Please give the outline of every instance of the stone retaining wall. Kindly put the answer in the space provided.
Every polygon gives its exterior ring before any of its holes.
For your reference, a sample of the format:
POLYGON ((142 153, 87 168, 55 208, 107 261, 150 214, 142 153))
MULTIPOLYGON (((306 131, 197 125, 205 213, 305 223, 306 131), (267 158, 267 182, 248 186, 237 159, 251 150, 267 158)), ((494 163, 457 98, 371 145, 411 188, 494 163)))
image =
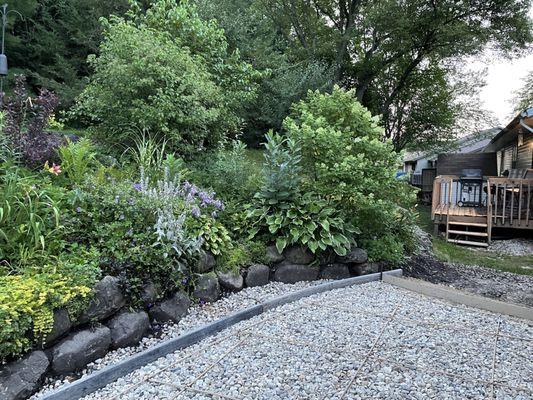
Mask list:
MULTIPOLYGON (((65 375, 79 371, 89 363, 101 358, 110 350, 135 345, 158 324, 171 321, 177 323, 187 313, 191 300, 187 294, 179 291, 165 299, 157 300, 157 288, 150 282, 144 284, 142 298, 146 306, 143 310, 132 311, 128 308, 118 277, 106 276, 95 285, 93 298, 87 308, 76 321, 71 321, 66 310, 55 310, 53 329, 42 341, 40 347, 22 358, 3 367, 0 371, 0 399, 5 400, 25 399, 38 390, 46 374, 65 375)), ((226 291, 239 291, 246 287, 262 286, 272 281, 291 283, 321 279, 342 279, 377 272, 381 266, 374 263, 367 263, 368 257, 364 250, 354 247, 346 256, 327 259, 318 259, 306 249, 299 247, 289 247, 281 255, 273 245, 266 249, 266 260, 271 265, 255 264, 240 271, 214 272, 216 266, 214 257, 208 253, 202 255, 196 269, 199 273, 192 296, 194 301, 214 302, 226 291)))

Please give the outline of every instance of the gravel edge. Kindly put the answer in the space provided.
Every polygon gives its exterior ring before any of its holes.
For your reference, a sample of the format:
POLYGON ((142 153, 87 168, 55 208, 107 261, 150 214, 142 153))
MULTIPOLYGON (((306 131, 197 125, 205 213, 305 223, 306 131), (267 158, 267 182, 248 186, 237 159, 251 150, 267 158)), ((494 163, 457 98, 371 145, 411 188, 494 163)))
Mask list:
MULTIPOLYGON (((269 300, 237 312, 172 339, 166 341, 117 363, 106 367, 69 384, 63 386, 50 393, 44 395, 40 400, 76 400, 97 390, 140 367, 165 355, 198 342, 203 339, 244 320, 249 319, 266 311, 311 295, 354 285, 380 280, 382 276, 379 272, 367 275, 330 282, 314 286, 269 300)), ((400 268, 392 271, 383 272, 383 275, 402 276, 403 272, 400 268)))

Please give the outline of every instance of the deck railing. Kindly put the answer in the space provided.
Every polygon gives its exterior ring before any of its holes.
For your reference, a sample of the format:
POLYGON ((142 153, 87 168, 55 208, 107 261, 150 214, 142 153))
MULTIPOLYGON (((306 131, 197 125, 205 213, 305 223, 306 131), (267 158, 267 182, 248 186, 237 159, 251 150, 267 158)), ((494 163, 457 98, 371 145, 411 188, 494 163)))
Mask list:
POLYGON ((523 179, 500 177, 484 177, 481 189, 481 196, 476 192, 462 190, 460 177, 453 175, 437 176, 434 181, 432 205, 432 218, 434 219, 436 214, 444 215, 451 209, 458 207, 482 209, 488 217, 488 224, 497 227, 505 227, 533 229, 533 179, 523 179), (478 208, 464 205, 481 200, 478 208))
POLYGON ((533 179, 522 179, 499 177, 490 177, 487 179, 492 193, 491 200, 491 211, 493 226, 517 227, 515 228, 529 227, 533 229, 533 179))

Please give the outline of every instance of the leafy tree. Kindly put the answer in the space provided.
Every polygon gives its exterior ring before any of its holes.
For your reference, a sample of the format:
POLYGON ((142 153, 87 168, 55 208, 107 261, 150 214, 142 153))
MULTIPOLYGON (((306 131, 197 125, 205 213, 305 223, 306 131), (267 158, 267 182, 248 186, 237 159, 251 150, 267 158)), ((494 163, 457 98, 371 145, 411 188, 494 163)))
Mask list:
POLYGON ((533 107, 533 70, 528 73, 524 79, 523 85, 520 89, 516 91, 513 101, 515 105, 514 111, 518 113, 529 107, 533 107))
POLYGON ((100 55, 89 60, 95 72, 80 98, 78 112, 100 127, 102 141, 115 145, 129 145, 134 141, 136 130, 142 130, 154 137, 163 137, 170 149, 188 156, 205 146, 213 146, 226 135, 238 132, 241 123, 240 112, 255 95, 255 81, 257 74, 249 64, 241 61, 238 52, 229 50, 223 32, 214 21, 203 21, 197 15, 195 8, 185 1, 177 5, 171 0, 156 1, 145 13, 135 4, 128 14, 128 18, 114 17, 104 21, 104 40, 100 47, 100 55))
POLYGON ((9 10, 16 10, 24 17, 10 12, 6 36, 6 51, 12 72, 27 75, 29 84, 34 88, 45 87, 57 93, 60 98, 62 110, 70 107, 83 87, 85 77, 90 73, 86 61, 89 54, 96 53, 101 39, 101 25, 98 18, 112 14, 123 14, 128 8, 128 0, 109 1, 89 0, 7 0, 9 10))
POLYGON ((291 105, 305 96, 308 90, 326 90, 332 86, 332 70, 330 64, 311 57, 303 58, 292 51, 292 42, 283 35, 274 21, 265 15, 264 5, 261 1, 237 0, 223 0, 214 2, 207 0, 196 0, 200 16, 207 20, 216 19, 219 26, 223 28, 231 49, 238 49, 243 59, 253 65, 255 69, 264 72, 259 84, 257 97, 247 108, 243 116, 246 122, 244 133, 247 141, 253 143, 263 139, 264 132, 272 128, 276 130, 280 129, 283 119, 288 115, 291 105))
POLYGON ((334 70, 334 82, 355 90, 357 99, 375 114, 383 115, 385 129, 384 136, 393 140, 397 150, 418 141, 418 129, 423 126, 423 137, 430 131, 434 135, 449 130, 450 123, 463 117, 463 108, 457 106, 456 101, 445 101, 447 97, 456 100, 459 95, 455 86, 439 75, 452 73, 455 69, 450 63, 463 57, 476 55, 489 45, 506 55, 512 55, 525 48, 532 39, 531 22, 528 17, 529 0, 475 0, 466 2, 450 0, 439 1, 413 0, 399 2, 395 0, 295 0, 291 1, 271 0, 257 0, 256 5, 261 8, 257 15, 263 19, 268 18, 274 26, 273 31, 286 45, 283 51, 290 54, 291 62, 323 62, 334 70), (439 93, 437 112, 429 107, 421 107, 420 98, 431 100, 433 90, 439 93))

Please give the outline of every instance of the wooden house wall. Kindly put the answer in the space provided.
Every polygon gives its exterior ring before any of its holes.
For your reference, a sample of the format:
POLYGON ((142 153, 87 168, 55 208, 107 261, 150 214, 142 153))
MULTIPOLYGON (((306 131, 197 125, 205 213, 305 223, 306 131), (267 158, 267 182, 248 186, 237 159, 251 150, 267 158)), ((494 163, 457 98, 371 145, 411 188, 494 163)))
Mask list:
POLYGON ((502 162, 500 168, 499 175, 502 175, 504 171, 509 170, 515 168, 516 160, 516 143, 514 142, 509 144, 504 148, 502 149, 503 153, 502 158, 502 162))
POLYGON ((497 168, 496 153, 469 153, 467 154, 442 154, 438 156, 437 165, 437 175, 461 175, 463 169, 481 169, 484 176, 495 176, 497 173, 497 168))
POLYGON ((533 168, 533 134, 528 134, 530 135, 525 136, 523 140, 523 145, 518 147, 516 165, 516 169, 524 169, 533 168))

